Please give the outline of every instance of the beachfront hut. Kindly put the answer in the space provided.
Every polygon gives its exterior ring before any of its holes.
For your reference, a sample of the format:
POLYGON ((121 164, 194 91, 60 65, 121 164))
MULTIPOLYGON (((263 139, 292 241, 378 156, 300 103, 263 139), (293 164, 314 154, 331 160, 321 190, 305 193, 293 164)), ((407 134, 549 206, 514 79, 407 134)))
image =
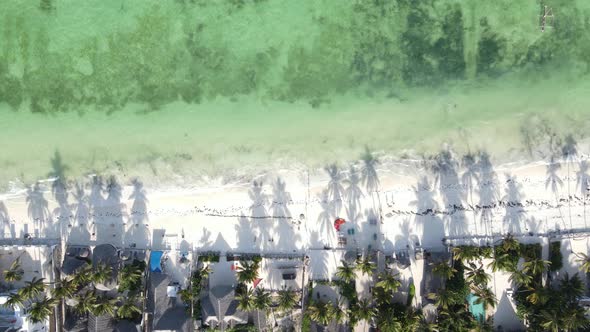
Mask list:
POLYGON ((118 286, 117 282, 117 278, 118 272, 121 262, 119 255, 119 252, 116 247, 110 244, 102 244, 95 247, 93 253, 93 257, 92 261, 93 265, 93 269, 102 264, 103 264, 112 268, 110 278, 103 283, 97 283, 95 286, 96 289, 104 291, 109 291, 114 289, 118 286))
POLYGON ((89 263, 92 254, 90 247, 86 246, 68 246, 65 253, 64 260, 62 264, 61 271, 65 276, 69 276, 74 275, 76 271, 84 266, 89 263))
POLYGON ((212 288, 202 300, 202 314, 203 322, 211 327, 224 328, 233 327, 239 324, 246 324, 248 319, 248 314, 242 311, 238 310, 238 302, 235 298, 235 289, 230 286, 219 285, 212 288))
POLYGON ((190 315, 187 312, 185 305, 177 294, 180 287, 177 283, 173 282, 168 274, 154 272, 150 274, 150 286, 148 290, 148 303, 147 308, 152 317, 152 322, 151 331, 174 331, 185 332, 192 331, 190 315))

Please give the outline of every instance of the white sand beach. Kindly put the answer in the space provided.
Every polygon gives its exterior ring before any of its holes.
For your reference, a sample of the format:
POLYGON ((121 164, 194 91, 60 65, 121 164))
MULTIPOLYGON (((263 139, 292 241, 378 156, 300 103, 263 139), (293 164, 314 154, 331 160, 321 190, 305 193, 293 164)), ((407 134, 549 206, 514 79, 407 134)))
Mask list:
MULTIPOLYGON (((521 242, 549 244, 547 239, 562 239, 563 272, 576 273, 577 267, 575 253, 588 251, 586 208, 588 197, 588 178, 586 156, 579 151, 577 157, 570 160, 556 160, 552 163, 510 164, 493 166, 482 157, 469 185, 468 170, 455 164, 449 158, 445 168, 434 174, 419 162, 391 167, 389 161, 376 164, 376 178, 362 182, 364 169, 361 163, 355 166, 358 173, 351 176, 348 167, 339 172, 315 171, 279 171, 262 176, 242 184, 206 187, 191 191, 162 191, 143 187, 139 181, 122 186, 89 183, 68 194, 66 205, 64 195, 52 195, 50 182, 41 183, 30 191, 3 196, 1 213, 4 238, 21 238, 28 234, 40 238, 63 238, 69 244, 88 244, 111 243, 119 247, 132 247, 152 249, 173 249, 186 244, 197 253, 207 251, 257 253, 307 254, 310 258, 310 279, 333 279, 337 267, 347 251, 365 252, 370 248, 386 253, 405 251, 413 252, 418 247, 432 251, 445 250, 445 245, 475 244, 488 245, 496 242, 510 232, 521 242), (346 220, 337 233, 334 227, 334 220, 339 217, 346 220), (367 182, 378 190, 367 193, 367 182)), ((520 323, 502 301, 509 286, 508 275, 494 272, 493 288, 500 302, 496 324, 520 323)), ((419 295, 423 270, 419 262, 411 255, 410 270, 401 271, 401 281, 414 280, 419 295)))

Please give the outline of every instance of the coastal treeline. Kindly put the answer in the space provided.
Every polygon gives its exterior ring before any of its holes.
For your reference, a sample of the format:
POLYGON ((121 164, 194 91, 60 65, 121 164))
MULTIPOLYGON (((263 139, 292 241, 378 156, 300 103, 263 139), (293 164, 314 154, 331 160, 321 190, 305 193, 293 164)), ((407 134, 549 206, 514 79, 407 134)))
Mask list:
POLYGON ((586 74, 590 57, 588 26, 588 10, 582 2, 548 1, 556 19, 546 23, 546 31, 542 33, 539 25, 543 7, 536 3, 517 5, 504 1, 489 4, 440 0, 414 1, 326 1, 302 6, 308 10, 295 13, 288 12, 288 2, 179 0, 165 4, 142 3, 139 8, 120 7, 121 22, 132 19, 120 28, 105 29, 90 21, 87 29, 97 30, 91 36, 67 43, 59 33, 69 22, 57 0, 22 7, 6 3, 1 5, 0 100, 15 109, 24 107, 36 112, 83 111, 91 107, 103 111, 115 111, 130 103, 144 104, 151 110, 178 100, 193 103, 218 97, 233 97, 252 94, 262 98, 289 102, 304 101, 316 106, 329 101, 332 96, 353 91, 399 98, 400 90, 413 87, 436 86, 449 81, 498 76, 511 71, 543 71, 544 66, 574 66, 586 74), (292 29, 284 39, 279 32, 267 41, 253 41, 261 47, 244 48, 243 35, 254 35, 280 21, 281 15, 301 15, 296 18, 311 25, 314 33, 309 34, 292 29), (219 21, 221 17, 252 24, 236 24, 241 30, 225 27, 219 21), (271 15, 261 15, 270 10, 277 12, 271 15))

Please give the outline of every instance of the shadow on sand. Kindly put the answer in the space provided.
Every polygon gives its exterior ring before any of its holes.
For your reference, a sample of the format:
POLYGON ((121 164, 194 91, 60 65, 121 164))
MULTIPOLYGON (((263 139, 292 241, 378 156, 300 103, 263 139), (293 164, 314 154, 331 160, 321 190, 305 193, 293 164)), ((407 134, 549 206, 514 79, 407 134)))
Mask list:
POLYGON ((422 229, 422 243, 426 248, 442 246, 442 240, 445 235, 443 219, 434 212, 439 210, 438 204, 435 198, 435 194, 432 186, 427 176, 423 176, 413 188, 416 199, 411 204, 416 206, 416 212, 415 221, 422 229))
POLYGON ((300 226, 295 224, 292 218, 292 215, 288 205, 292 203, 292 196, 286 189, 286 183, 279 176, 273 184, 273 194, 271 208, 273 215, 273 219, 275 231, 274 232, 278 237, 278 248, 281 250, 295 250, 296 246, 300 241, 301 236, 299 232, 300 230, 300 226))
POLYGON ((104 187, 101 179, 96 177, 93 183, 90 198, 90 205, 93 211, 95 235, 97 244, 109 243, 119 247, 123 246, 123 241, 125 218, 127 217, 125 204, 122 203, 122 188, 114 176, 111 176, 104 187), (106 199, 103 195, 103 192, 106 193, 106 199))
POLYGON ((273 234, 272 221, 266 208, 269 200, 267 195, 263 192, 263 183, 260 181, 254 181, 249 191, 249 196, 252 203, 250 207, 250 218, 255 224, 254 229, 257 233, 256 240, 256 248, 259 250, 264 251, 272 247, 274 240, 273 234))
POLYGON ((133 200, 131 211, 129 215, 129 221, 127 224, 127 230, 125 235, 124 244, 129 247, 138 247, 144 249, 150 246, 150 238, 148 214, 148 205, 149 201, 145 190, 143 184, 139 179, 132 180, 133 190, 129 198, 133 200))
POLYGON ((457 170, 459 165, 450 150, 443 150, 432 158, 431 170, 435 178, 434 185, 438 184, 439 190, 441 196, 446 210, 451 211, 445 215, 444 220, 446 223, 446 230, 448 235, 453 236, 459 236, 464 234, 467 227, 465 212, 462 202, 464 197, 463 187, 461 184, 457 170))
POLYGON ((342 208, 344 192, 344 189, 342 184, 343 180, 343 176, 341 172, 336 164, 332 164, 324 168, 330 179, 328 183, 327 193, 329 201, 332 202, 333 215, 338 216, 342 208))
POLYGON ((476 207, 480 214, 480 221, 485 234, 491 234, 491 226, 494 216, 494 210, 497 204, 499 198, 498 177, 493 167, 489 154, 484 151, 480 151, 478 155, 479 157, 477 170, 478 176, 477 190, 479 197, 479 201, 476 207))
POLYGON ((88 198, 85 191, 84 185, 80 183, 75 183, 75 191, 73 195, 76 201, 74 205, 75 214, 74 217, 74 221, 69 229, 69 233, 67 239, 67 243, 80 245, 84 244, 88 244, 91 239, 91 235, 89 231, 90 215, 90 210, 88 202, 88 198))
POLYGON ((34 227, 37 232, 42 232, 35 235, 37 237, 39 237, 46 228, 50 227, 49 223, 50 221, 50 214, 48 208, 48 201, 45 199, 40 183, 38 182, 28 188, 26 195, 26 199, 28 206, 28 216, 33 222, 34 227))
MULTIPOLYGON (((505 194, 500 204, 503 205, 505 210, 505 215, 503 219, 504 233, 521 234, 522 230, 522 222, 526 215, 526 213, 521 202, 523 198, 522 186, 515 177, 509 174, 505 174, 506 181, 505 182, 505 194)), ((493 232, 497 231, 492 229, 493 232)))
POLYGON ((16 237, 14 224, 12 223, 7 209, 3 201, 0 201, 0 224, 2 228, 1 227, 2 230, 0 234, 0 238, 4 238, 8 235, 11 239, 16 237))

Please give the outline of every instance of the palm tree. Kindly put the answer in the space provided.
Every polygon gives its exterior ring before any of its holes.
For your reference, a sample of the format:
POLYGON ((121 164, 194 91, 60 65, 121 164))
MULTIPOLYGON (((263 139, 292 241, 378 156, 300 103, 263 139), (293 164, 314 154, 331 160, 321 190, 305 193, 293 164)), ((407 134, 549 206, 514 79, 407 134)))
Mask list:
POLYGON ((95 305, 93 307, 91 311, 95 316, 100 316, 105 315, 114 316, 115 314, 115 310, 117 301, 116 297, 115 299, 111 299, 106 297, 100 297, 97 301, 95 305))
POLYGON ((24 271, 21 267, 20 261, 20 257, 19 257, 14 260, 9 269, 4 271, 4 279, 8 282, 13 282, 22 280, 23 274, 24 276, 24 271))
POLYGON ((76 296, 76 299, 77 303, 74 309, 77 313, 81 314, 85 314, 92 311, 98 300, 95 293, 93 291, 91 292, 87 292, 83 294, 76 296))
POLYGON ((435 305, 440 308, 447 310, 452 301, 451 297, 451 293, 446 288, 442 288, 438 293, 429 293, 427 297, 430 299, 435 301, 435 305))
POLYGON ((123 319, 132 319, 142 314, 142 310, 137 306, 137 298, 134 296, 131 297, 128 297, 124 299, 123 303, 117 308, 116 312, 118 318, 123 319))
POLYGON ((53 297, 57 299, 70 298, 73 296, 76 291, 77 286, 74 281, 73 279, 65 279, 60 282, 58 286, 51 290, 52 294, 53 297))
POLYGON ((140 282, 142 277, 142 271, 139 266, 133 264, 131 265, 127 265, 122 268, 119 274, 119 290, 134 290, 140 282))
POLYGON ((467 246, 460 246, 456 247, 453 247, 452 250, 453 255, 453 259, 457 261, 470 261, 476 259, 481 259, 479 251, 475 247, 467 246))
POLYGON ((372 274, 375 269, 375 264, 368 258, 370 257, 365 257, 365 258, 357 260, 357 269, 362 273, 368 275, 372 275, 372 274))
POLYGON ((346 324, 349 317, 349 312, 348 310, 344 308, 343 304, 339 304, 334 307, 332 307, 334 320, 338 323, 341 324, 346 324))
POLYGON ((14 309, 18 307, 23 307, 24 305, 24 300, 20 293, 16 292, 17 293, 10 293, 7 300, 2 306, 9 308, 14 309))
POLYGON ((515 270, 515 266, 512 264, 511 257, 508 253, 502 254, 498 254, 497 250, 494 254, 494 257, 492 261, 488 264, 488 268, 491 268, 493 272, 496 272, 501 270, 504 271, 510 271, 508 272, 515 270))
POLYGON ((73 278, 73 280, 74 284, 78 287, 83 287, 87 285, 91 282, 93 281, 93 275, 92 267, 90 264, 86 264, 81 268, 76 270, 76 272, 73 278))
POLYGON ((541 326, 546 330, 548 330, 554 332, 559 332, 562 327, 561 324, 561 314, 556 310, 542 310, 541 313, 543 321, 542 320, 541 326))
POLYGON ((378 310, 372 306, 369 300, 367 299, 363 299, 359 301, 358 301, 356 305, 355 307, 354 305, 354 314, 358 320, 364 320, 365 322, 365 328, 367 322, 371 322, 378 314, 378 310))
POLYGON ((483 304, 485 309, 486 308, 495 308, 495 307, 497 303, 497 299, 495 295, 491 289, 487 287, 483 288, 478 287, 476 290, 476 294, 478 298, 475 301, 476 304, 483 304))
POLYGON ((505 252, 515 251, 519 251, 520 247, 520 246, 519 242, 515 239, 513 235, 509 233, 503 240, 501 244, 505 252))
POLYGON ((509 278, 509 281, 513 283, 517 286, 528 286, 532 283, 533 279, 533 277, 522 270, 517 270, 512 273, 509 278))
POLYGON ((278 306, 279 310, 283 311, 287 311, 292 310, 295 305, 297 304, 298 298, 297 292, 296 292, 290 288, 284 288, 278 291, 278 306))
POLYGON ((211 267, 209 266, 204 266, 198 271, 198 275, 203 279, 205 279, 209 277, 209 275, 212 271, 211 267))
POLYGON ((446 279, 450 279, 457 271, 457 270, 446 262, 441 262, 439 263, 434 265, 432 272, 437 275, 446 279))
POLYGON ((111 266, 104 264, 98 264, 95 269, 93 274, 92 275, 92 280, 96 283, 103 283, 107 281, 112 275, 112 271, 113 271, 111 266))
POLYGON ((45 290, 44 278, 38 278, 34 277, 31 281, 27 282, 25 282, 25 286, 18 291, 21 296, 25 299, 33 299, 42 294, 45 290))
POLYGON ((394 293, 401 287, 401 283, 397 277, 399 274, 392 275, 386 272, 379 274, 379 280, 376 284, 376 287, 378 287, 389 293, 394 293))
POLYGON ((316 322, 326 327, 334 318, 334 309, 331 303, 329 302, 313 301, 307 308, 311 319, 316 322))
POLYGON ((245 312, 250 312, 254 310, 255 308, 254 299, 255 301, 253 290, 249 288, 247 288, 240 292, 236 295, 236 298, 238 302, 238 309, 245 312))
POLYGON ((481 265, 478 268, 474 263, 470 262, 468 266, 464 268, 467 270, 466 276, 467 276, 466 280, 473 283, 477 286, 481 286, 486 285, 491 280, 491 276, 487 273, 485 271, 481 265))
POLYGON ((342 280, 347 283, 355 279, 354 267, 350 265, 345 261, 343 259, 342 264, 342 265, 337 268, 336 276, 342 280))
POLYGON ((586 329, 590 326, 590 322, 586 317, 586 311, 579 306, 571 306, 573 307, 568 307, 562 315, 563 327, 561 327, 567 331, 574 331, 586 329))
POLYGON ((258 263, 242 262, 240 266, 237 269, 237 277, 239 282, 244 283, 251 283, 255 281, 258 277, 259 275, 259 265, 258 263))
POLYGON ((550 263, 552 262, 539 259, 538 258, 523 263, 523 271, 528 273, 529 272, 533 275, 535 275, 542 274, 550 263))
POLYGON ((542 287, 528 287, 528 290, 531 292, 526 298, 530 303, 535 305, 540 304, 544 304, 549 300, 548 295, 549 295, 546 289, 542 287))
POLYGON ((581 263, 580 270, 585 273, 590 273, 590 256, 584 253, 577 253, 578 259, 577 257, 576 262, 581 263))
POLYGON ((39 323, 43 322, 51 315, 53 311, 53 307, 58 303, 57 299, 44 297, 42 300, 34 302, 28 311, 29 316, 28 319, 33 323, 39 323))
POLYGON ((405 328, 405 331, 409 332, 424 331, 424 329, 421 329, 420 325, 423 318, 423 315, 412 307, 409 307, 405 310, 402 322, 405 328))
POLYGON ((570 278, 569 274, 566 272, 563 278, 560 282, 559 291, 563 297, 569 301, 576 301, 584 292, 584 286, 577 273, 572 277, 570 278))
POLYGON ((270 293, 265 291, 261 288, 257 288, 254 294, 254 307, 255 309, 264 311, 268 309, 272 304, 272 299, 270 293))

